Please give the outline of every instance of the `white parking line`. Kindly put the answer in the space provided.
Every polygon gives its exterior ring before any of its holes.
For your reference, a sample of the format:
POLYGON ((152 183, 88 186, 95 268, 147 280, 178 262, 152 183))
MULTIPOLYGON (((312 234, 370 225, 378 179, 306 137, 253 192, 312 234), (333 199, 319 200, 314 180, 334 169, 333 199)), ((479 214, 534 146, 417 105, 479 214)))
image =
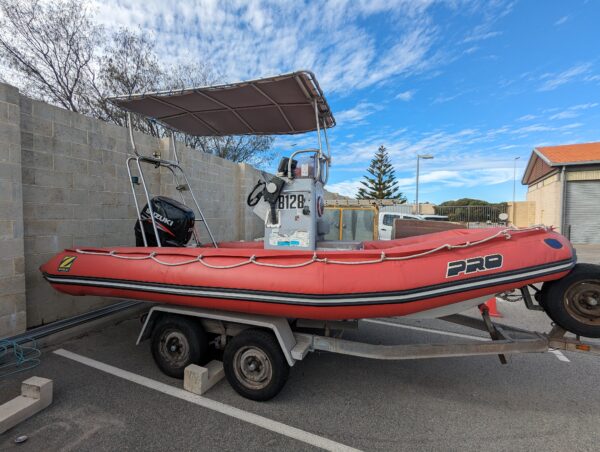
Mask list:
POLYGON ((330 451, 355 451, 359 450, 285 424, 221 403, 146 377, 109 365, 63 349, 58 349, 53 352, 58 355, 104 372, 140 385, 203 407, 237 419, 308 444, 330 451))
MULTIPOLYGON (((363 319, 362 322, 377 324, 411 330, 426 332, 455 337, 464 338, 481 341, 488 341, 491 339, 476 336, 458 333, 427 328, 384 321, 369 319, 363 319)), ((555 355, 558 360, 562 362, 571 362, 560 350, 551 349, 549 352, 555 355)))
POLYGON ((548 351, 555 355, 559 361, 566 362, 570 362, 570 361, 560 350, 552 349, 548 351))

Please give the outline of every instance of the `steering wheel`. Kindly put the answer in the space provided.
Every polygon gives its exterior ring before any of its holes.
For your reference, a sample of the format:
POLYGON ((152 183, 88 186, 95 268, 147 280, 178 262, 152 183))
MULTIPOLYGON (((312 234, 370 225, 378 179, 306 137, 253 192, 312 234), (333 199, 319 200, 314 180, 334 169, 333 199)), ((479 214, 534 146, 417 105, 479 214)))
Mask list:
POLYGON ((256 206, 261 199, 263 195, 263 190, 265 186, 265 182, 259 180, 255 186, 249 194, 247 198, 247 206, 252 207, 256 206))

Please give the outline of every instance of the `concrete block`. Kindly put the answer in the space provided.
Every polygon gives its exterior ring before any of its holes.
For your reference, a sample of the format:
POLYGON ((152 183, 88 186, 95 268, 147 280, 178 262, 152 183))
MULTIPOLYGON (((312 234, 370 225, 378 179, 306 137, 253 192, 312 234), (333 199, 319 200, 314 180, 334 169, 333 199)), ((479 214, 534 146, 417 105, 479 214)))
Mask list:
POLYGON ((80 116, 80 115, 74 112, 67 110, 63 108, 52 106, 53 112, 52 111, 53 117, 53 122, 58 123, 71 127, 73 125, 73 121, 75 117, 80 116))
POLYGON ((21 395, 27 397, 39 400, 47 406, 52 402, 53 384, 52 380, 37 376, 33 376, 22 382, 21 389, 21 395))
POLYGON ((54 114, 56 107, 44 102, 36 100, 31 99, 31 115, 47 120, 52 121, 54 120, 54 114))
POLYGON ((21 135, 21 148, 23 149, 32 150, 33 148, 33 134, 31 133, 23 132, 22 130, 21 135))
POLYGON ((10 258, 8 259, 0 259, 0 277, 6 276, 10 276, 14 275, 14 258, 10 258))
POLYGON ((80 144, 88 144, 88 137, 87 132, 56 122, 54 122, 54 137, 59 140, 64 141, 80 144))
POLYGON ((92 133, 100 133, 101 129, 101 123, 103 122, 96 119, 82 114, 71 114, 71 126, 77 129, 83 130, 92 133))
POLYGON ((85 174, 74 173, 73 176, 74 183, 74 187, 79 188, 83 188, 94 191, 102 191, 104 188, 104 181, 103 177, 99 176, 92 176, 85 174))
POLYGON ((103 150, 109 150, 111 151, 116 149, 116 139, 108 135, 101 134, 97 133, 89 133, 89 143, 91 147, 96 149, 103 150))
POLYGON ((72 173, 38 169, 34 169, 33 172, 36 185, 47 187, 66 188, 73 188, 73 175, 72 173))
POLYGON ((87 144, 70 143, 68 155, 73 157, 82 159, 94 162, 101 163, 102 161, 102 152, 94 148, 87 144))
POLYGON ((204 367, 192 364, 186 367, 184 373, 184 389, 195 394, 201 395, 205 393, 224 377, 224 371, 222 362, 213 360, 204 367))
POLYGON ((13 192, 12 182, 9 180, 0 179, 0 201, 3 202, 13 202, 14 199, 13 192))
POLYGON ((5 337, 9 337, 13 335, 19 334, 25 331, 26 327, 26 311, 18 311, 4 316, 0 316, 0 338, 5 337))
POLYGON ((31 114, 32 114, 33 110, 33 100, 25 96, 19 96, 19 103, 20 109, 22 113, 31 114))
POLYGON ((33 133, 33 141, 32 150, 37 151, 47 152, 57 156, 57 154, 64 155, 69 155, 72 143, 59 139, 55 137, 46 137, 33 133))
POLYGON ((15 275, 21 275, 25 273, 25 261, 24 257, 16 257, 18 258, 13 258, 13 270, 15 275))
POLYGON ((89 161, 85 160, 68 156, 54 156, 54 169, 58 171, 71 172, 83 175, 87 174, 88 162, 89 161))
MULTIPOLYGON (((18 313, 26 311, 25 293, 17 294, 4 295, 0 294, 0 317, 15 316, 15 318, 18 313)), ((0 329, 0 338, 5 337, 5 332, 0 329)))
POLYGON ((2 258, 15 258, 23 256, 24 249, 23 240, 19 239, 7 239, 9 240, 4 240, 0 243, 2 244, 1 251, 2 258))
POLYGON ((26 114, 21 114, 21 118, 20 125, 22 131, 31 133, 47 137, 53 137, 53 122, 42 118, 26 114))
POLYGON ((13 144, 15 143, 7 145, 9 146, 9 162, 14 163, 20 165, 21 163, 21 146, 18 144, 13 144))
POLYGON ((122 149, 129 149, 129 132, 127 128, 123 127, 107 122, 100 121, 100 129, 101 133, 112 136, 119 141, 122 141, 124 145, 127 145, 128 147, 122 149))
POLYGON ((2 163, 0 166, 0 179, 18 182, 21 182, 22 179, 21 174, 21 165, 12 163, 2 163))
POLYGON ((0 406, 0 434, 3 433, 47 407, 52 403, 53 381, 48 379, 34 376, 24 381, 21 388, 21 395, 0 406))
POLYGON ((9 104, 5 102, 0 102, 0 121, 5 122, 9 122, 9 104))
POLYGON ((18 105, 20 97, 19 90, 15 87, 11 85, 3 83, 0 83, 0 101, 6 102, 12 104, 18 105))
POLYGON ((25 236, 48 235, 57 234, 59 222, 56 220, 29 220, 24 223, 24 228, 25 236))
POLYGON ((25 293, 25 279, 22 275, 16 276, 12 275, 0 278, 0 295, 17 295, 25 293))
POLYGON ((52 169, 53 167, 53 157, 50 153, 38 152, 32 150, 24 149, 22 151, 22 165, 27 168, 52 169))
POLYGON ((35 169, 33 168, 29 168, 23 167, 21 177, 22 175, 22 184, 27 185, 34 185, 35 183, 35 169))
POLYGON ((54 219, 58 220, 71 219, 73 218, 73 205, 57 204, 50 205, 39 203, 24 203, 23 208, 23 217, 25 220, 34 219, 42 220, 47 219, 51 220, 54 219))

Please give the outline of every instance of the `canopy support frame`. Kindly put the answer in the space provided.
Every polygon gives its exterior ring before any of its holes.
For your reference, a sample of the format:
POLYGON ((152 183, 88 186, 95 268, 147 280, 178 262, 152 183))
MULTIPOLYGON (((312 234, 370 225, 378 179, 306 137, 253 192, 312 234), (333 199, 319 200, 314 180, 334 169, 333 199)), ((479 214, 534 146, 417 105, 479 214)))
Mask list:
MULTIPOLYGON (((149 242, 146 233, 143 222, 148 219, 143 218, 139 203, 135 185, 140 183, 148 207, 150 219, 156 242, 158 247, 163 247, 159 235, 159 228, 155 216, 151 201, 151 196, 141 163, 145 163, 153 165, 155 169, 166 168, 173 174, 175 188, 180 194, 181 201, 185 205, 185 199, 183 191, 188 190, 198 213, 200 218, 195 220, 203 222, 209 237, 214 247, 217 248, 218 246, 194 192, 190 185, 188 178, 180 163, 176 139, 174 131, 171 131, 169 138, 169 144, 172 145, 173 151, 174 161, 153 157, 143 156, 138 152, 134 137, 132 125, 131 113, 128 112, 129 135, 135 156, 129 156, 126 161, 126 165, 140 229, 144 246, 147 247, 149 242), (134 179, 132 168, 134 161, 139 177, 139 182, 134 179), (180 184, 180 178, 184 180, 184 184, 180 184)), ((193 235, 197 246, 201 245, 199 236, 195 227, 193 229, 193 235)))

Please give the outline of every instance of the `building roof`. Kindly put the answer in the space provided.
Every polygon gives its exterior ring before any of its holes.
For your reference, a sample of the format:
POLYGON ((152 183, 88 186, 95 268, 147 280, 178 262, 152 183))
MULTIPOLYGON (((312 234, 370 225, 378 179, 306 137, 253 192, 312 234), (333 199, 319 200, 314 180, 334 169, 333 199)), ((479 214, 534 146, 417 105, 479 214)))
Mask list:
POLYGON ((538 147, 534 149, 552 166, 558 166, 578 164, 589 164, 600 163, 600 142, 592 142, 594 143, 571 144, 555 146, 538 147))
POLYGON ((536 181, 550 173, 557 170, 557 167, 579 165, 600 165, 600 142, 572 144, 553 146, 546 146, 534 148, 523 176, 522 183, 528 185, 536 181))
POLYGON ((136 113, 160 122, 169 128, 198 136, 205 136, 281 134, 296 134, 317 130, 317 112, 319 119, 319 127, 329 128, 335 126, 335 119, 314 74, 307 70, 277 76, 222 85, 112 97, 108 100, 125 110, 136 113))

